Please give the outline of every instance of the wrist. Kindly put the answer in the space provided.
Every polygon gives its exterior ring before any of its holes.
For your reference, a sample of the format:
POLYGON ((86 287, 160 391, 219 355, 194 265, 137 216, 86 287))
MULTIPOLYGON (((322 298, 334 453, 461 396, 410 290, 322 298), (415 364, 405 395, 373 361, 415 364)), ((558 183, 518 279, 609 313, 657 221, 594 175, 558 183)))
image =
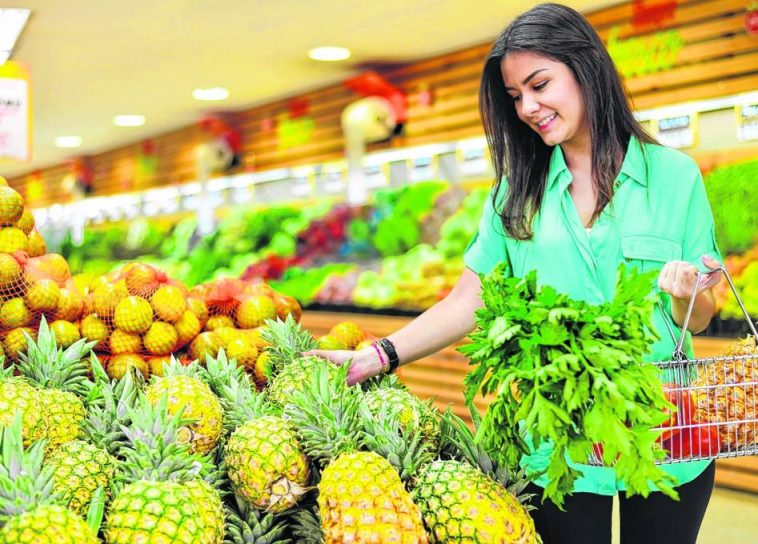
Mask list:
POLYGON ((359 361, 371 371, 371 375, 376 375, 386 373, 389 367, 386 357, 382 359, 372 345, 361 350, 355 353, 353 359, 359 361))

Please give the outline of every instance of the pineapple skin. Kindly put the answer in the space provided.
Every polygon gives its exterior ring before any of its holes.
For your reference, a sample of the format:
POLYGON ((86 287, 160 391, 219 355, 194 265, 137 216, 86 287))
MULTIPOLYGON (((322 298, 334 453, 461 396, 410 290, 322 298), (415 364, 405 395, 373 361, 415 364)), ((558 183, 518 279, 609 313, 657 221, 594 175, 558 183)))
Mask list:
POLYGON ((404 487, 396 471, 387 460, 373 452, 355 452, 341 455, 324 469, 319 487, 318 505, 326 544, 359 543, 401 543, 405 544, 428 543, 428 538, 422 520, 421 513, 404 487))
POLYGON ((206 543, 203 539, 205 532, 199 510, 191 494, 184 485, 174 482, 155 482, 140 480, 126 486, 111 503, 106 519, 104 535, 108 544, 148 544, 168 542, 179 544, 206 543))
POLYGON ((432 462, 421 469, 412 494, 415 503, 419 506, 434 543, 509 544, 526 544, 538 542, 533 520, 518 500, 499 484, 478 470, 463 462, 451 460, 432 462))
POLYGON ((310 381, 310 377, 314 369, 321 366, 326 366, 336 374, 338 367, 320 358, 311 356, 299 357, 283 367, 279 373, 270 381, 267 390, 268 397, 271 402, 280 406, 285 406, 293 396, 303 391, 308 385, 310 381))
POLYGON ((31 442, 43 439, 47 440, 47 451, 50 452, 65 443, 75 439, 79 436, 86 417, 86 410, 83 403, 76 394, 54 389, 41 389, 38 394, 41 416, 39 423, 34 429, 30 435, 31 442))
POLYGON ((282 512, 294 506, 299 498, 304 493, 310 474, 308 460, 300 448, 294 431, 290 424, 282 418, 274 416, 263 416, 248 421, 236 429, 228 441, 225 454, 225 460, 228 467, 228 474, 236 493, 243 498, 254 507, 274 513, 282 512))
POLYGON ((366 393, 364 397, 365 402, 374 418, 385 413, 396 415, 401 428, 409 428, 413 431, 418 431, 431 451, 437 451, 441 431, 439 418, 431 408, 407 390, 393 388, 389 389, 377 389, 366 393))
POLYGON ((86 523, 80 516, 61 506, 55 505, 44 505, 10 519, 6 525, 0 530, 0 542, 7 544, 33 544, 44 543, 67 544, 98 544, 99 540, 86 523))
POLYGON ((40 421, 40 411, 38 399, 39 391, 23 380, 14 377, 0 381, 0 426, 10 426, 13 421, 14 414, 20 410, 22 414, 22 433, 25 446, 29 446, 31 442, 30 438, 40 421))
POLYGON ((180 375, 160 378, 148 387, 145 394, 148 401, 153 405, 157 405, 165 393, 168 395, 168 410, 171 415, 175 414, 184 407, 183 417, 197 420, 189 425, 191 432, 192 451, 203 454, 211 451, 218 441, 222 431, 222 410, 220 402, 205 383, 194 377, 180 375))
POLYGON ((116 473, 116 461, 107 451, 82 440, 73 440, 60 446, 48 457, 45 464, 52 467, 54 471, 55 491, 60 494, 68 504, 68 508, 79 515, 85 515, 95 492, 99 486, 103 486, 107 497, 110 493, 109 486, 116 473))
POLYGON ((224 507, 217 491, 209 484, 202 480, 187 481, 183 484, 193 501, 197 506, 203 529, 203 534, 201 542, 205 544, 222 544, 225 534, 225 516, 224 507))

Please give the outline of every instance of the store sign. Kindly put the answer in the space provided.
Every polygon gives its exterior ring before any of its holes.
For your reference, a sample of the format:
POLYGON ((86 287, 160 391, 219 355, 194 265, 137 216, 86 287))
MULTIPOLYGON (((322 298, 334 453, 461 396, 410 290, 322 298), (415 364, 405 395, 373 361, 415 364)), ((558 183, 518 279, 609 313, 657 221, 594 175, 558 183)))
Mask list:
POLYGON ((31 159, 31 143, 32 133, 30 79, 28 70, 25 65, 9 61, 0 66, 0 159, 7 159, 27 161, 31 159))
POLYGON ((389 179, 387 170, 388 165, 385 164, 381 165, 369 165, 364 167, 364 180, 366 189, 373 189, 387 186, 389 179))
POLYGON ((740 141, 751 141, 758 140, 758 103, 753 104, 739 105, 735 106, 737 133, 737 139, 740 141))
POLYGON ((482 176, 486 173, 488 166, 485 148, 482 146, 459 148, 458 155, 459 170, 464 177, 478 177, 482 176))
POLYGON ((697 113, 693 113, 660 119, 655 122, 657 139, 664 145, 675 148, 688 148, 694 146, 697 140, 697 124, 698 120, 697 113))

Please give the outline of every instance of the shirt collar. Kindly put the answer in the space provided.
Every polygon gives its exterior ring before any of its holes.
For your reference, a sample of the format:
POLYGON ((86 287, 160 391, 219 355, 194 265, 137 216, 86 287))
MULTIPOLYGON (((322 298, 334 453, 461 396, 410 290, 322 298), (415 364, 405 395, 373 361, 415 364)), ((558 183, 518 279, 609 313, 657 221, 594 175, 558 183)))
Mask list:
MULTIPOLYGON (((620 178, 622 174, 638 183, 642 186, 647 186, 648 180, 647 181, 646 153, 642 145, 635 136, 631 136, 625 157, 620 170, 620 178)), ((566 180, 566 185, 570 180, 570 176, 561 175, 569 172, 565 160, 562 150, 560 146, 555 146, 551 155, 548 173, 547 188, 551 189, 556 181, 560 178, 566 180)))

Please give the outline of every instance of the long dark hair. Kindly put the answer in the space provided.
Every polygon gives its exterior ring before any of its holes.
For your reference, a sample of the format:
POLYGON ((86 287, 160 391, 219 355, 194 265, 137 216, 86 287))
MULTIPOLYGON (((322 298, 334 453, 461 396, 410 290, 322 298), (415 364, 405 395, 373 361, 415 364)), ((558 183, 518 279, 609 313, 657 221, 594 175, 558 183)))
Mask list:
POLYGON ((532 52, 565 64, 572 72, 582 91, 590 128, 592 151, 592 176, 598 199, 593 216, 593 221, 610 201, 613 194, 613 180, 620 168, 631 136, 637 137, 640 142, 654 142, 634 118, 622 81, 598 34, 580 13, 563 5, 549 3, 539 5, 519 16, 504 29, 495 41, 485 62, 480 89, 480 111, 496 175, 496 183, 492 198, 497 205, 504 176, 508 178, 507 200, 500 213, 505 231, 513 238, 527 240, 532 238, 532 220, 541 207, 552 150, 533 130, 518 118, 513 99, 505 90, 500 63, 509 52, 532 52))

